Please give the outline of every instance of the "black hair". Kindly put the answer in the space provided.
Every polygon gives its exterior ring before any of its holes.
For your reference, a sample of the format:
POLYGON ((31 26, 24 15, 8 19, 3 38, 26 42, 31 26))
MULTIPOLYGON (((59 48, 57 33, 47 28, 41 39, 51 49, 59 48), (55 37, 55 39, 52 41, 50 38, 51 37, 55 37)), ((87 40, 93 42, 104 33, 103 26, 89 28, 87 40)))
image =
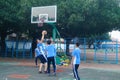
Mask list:
POLYGON ((78 48, 80 44, 77 42, 76 45, 78 48))
POLYGON ((51 40, 47 40, 47 44, 51 44, 51 40))
POLYGON ((36 40, 40 40, 40 38, 36 38, 35 40, 38 41, 36 40))

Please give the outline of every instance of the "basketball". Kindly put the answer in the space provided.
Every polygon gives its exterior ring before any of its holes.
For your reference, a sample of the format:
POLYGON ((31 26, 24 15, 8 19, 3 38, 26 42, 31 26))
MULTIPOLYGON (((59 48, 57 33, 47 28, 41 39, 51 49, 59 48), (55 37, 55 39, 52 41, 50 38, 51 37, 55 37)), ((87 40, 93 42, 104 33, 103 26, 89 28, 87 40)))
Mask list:
POLYGON ((48 31, 44 30, 43 29, 42 34, 46 35, 48 33, 46 32, 48 31))

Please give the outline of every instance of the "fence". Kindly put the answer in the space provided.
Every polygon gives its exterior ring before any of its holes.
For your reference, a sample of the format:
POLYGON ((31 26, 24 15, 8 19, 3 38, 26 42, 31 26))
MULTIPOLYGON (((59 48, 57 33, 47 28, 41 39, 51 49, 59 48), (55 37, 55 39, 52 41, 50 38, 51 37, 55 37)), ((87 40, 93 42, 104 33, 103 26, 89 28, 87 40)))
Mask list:
POLYGON ((96 44, 98 41, 95 41, 95 44, 94 43, 95 47, 94 52, 95 50, 94 55, 94 61, 98 61, 99 63, 103 62, 101 63, 105 62, 114 63, 118 64, 119 52, 120 51, 118 51, 120 46, 119 45, 117 41, 113 41, 106 40, 102 41, 99 41, 101 44, 102 45, 97 46, 96 44))
POLYGON ((6 48, 4 56, 6 57, 10 57, 23 58, 32 58, 32 50, 31 43, 33 42, 29 41, 14 41, 6 40, 6 48))
POLYGON ((81 52, 82 50, 81 56, 81 60, 85 61, 86 62, 91 62, 95 61, 93 62, 104 63, 112 63, 117 64, 119 63, 120 53, 119 54, 120 43, 119 45, 117 41, 105 40, 96 40, 91 42, 90 40, 85 38, 80 38, 82 39, 77 39, 75 40, 69 39, 70 41, 60 44, 61 46, 62 44, 61 49, 63 50, 60 50, 64 53, 68 53, 66 51, 67 47, 66 49, 67 46, 66 45, 68 42, 69 46, 68 50, 69 49, 68 51, 70 52, 68 52, 71 57, 71 54, 74 48, 75 48, 74 44, 76 43, 74 42, 78 42, 82 45, 80 45, 81 52))
MULTIPOLYGON (((80 45, 81 52, 82 50, 81 56, 81 60, 85 61, 83 62, 88 62, 92 61, 100 63, 113 63, 118 64, 119 62, 120 55, 119 51, 120 45, 117 41, 103 40, 98 40, 92 41, 92 44, 91 44, 89 39, 83 38, 79 38, 81 39, 69 39, 69 42, 67 42, 67 39, 64 40, 64 42, 60 41, 56 41, 55 46, 57 50, 57 54, 59 55, 64 54, 68 54, 66 55, 71 56, 71 54, 74 48, 75 48, 74 44, 76 43, 74 42, 78 42, 82 45, 80 45), (68 44, 70 45, 68 47, 67 43, 68 44)), ((5 54, 3 54, 3 57, 8 57, 25 58, 31 58, 33 57, 32 48, 32 41, 14 41, 6 40, 6 47, 5 54)))

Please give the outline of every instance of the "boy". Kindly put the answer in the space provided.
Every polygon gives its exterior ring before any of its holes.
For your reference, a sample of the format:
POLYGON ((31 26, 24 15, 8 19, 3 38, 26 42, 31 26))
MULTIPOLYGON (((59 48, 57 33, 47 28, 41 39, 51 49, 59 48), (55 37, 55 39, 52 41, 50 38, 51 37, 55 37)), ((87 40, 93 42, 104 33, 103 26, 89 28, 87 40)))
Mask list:
POLYGON ((72 53, 72 58, 71 65, 72 63, 73 72, 75 80, 80 80, 80 78, 78 74, 78 70, 80 63, 80 58, 81 50, 79 48, 79 43, 76 43, 75 48, 72 53))
POLYGON ((56 50, 53 44, 51 44, 51 40, 48 40, 47 43, 46 51, 47 55, 48 65, 48 74, 50 77, 50 66, 51 62, 53 66, 54 75, 56 75, 56 61, 55 63, 56 50))
MULTIPOLYGON (((37 59, 39 58, 40 54, 40 52, 38 48, 36 46, 35 51, 35 64, 37 68, 37 59)), ((39 39, 36 39, 36 43, 38 44, 39 43, 39 39)))
POLYGON ((44 63, 45 68, 44 69, 44 73, 47 73, 47 57, 45 55, 45 50, 43 45, 44 37, 44 35, 47 33, 44 31, 42 31, 42 36, 41 40, 38 41, 37 47, 39 50, 40 54, 39 58, 41 62, 39 66, 39 73, 42 73, 42 68, 44 63))

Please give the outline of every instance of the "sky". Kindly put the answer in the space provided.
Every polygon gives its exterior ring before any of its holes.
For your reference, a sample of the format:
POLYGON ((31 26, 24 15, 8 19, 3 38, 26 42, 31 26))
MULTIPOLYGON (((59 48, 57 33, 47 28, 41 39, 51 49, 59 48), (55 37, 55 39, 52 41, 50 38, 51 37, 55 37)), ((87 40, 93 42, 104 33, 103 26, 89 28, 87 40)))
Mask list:
POLYGON ((113 31, 109 33, 111 37, 112 40, 116 40, 120 41, 120 31, 116 30, 116 32, 114 29, 113 31))

